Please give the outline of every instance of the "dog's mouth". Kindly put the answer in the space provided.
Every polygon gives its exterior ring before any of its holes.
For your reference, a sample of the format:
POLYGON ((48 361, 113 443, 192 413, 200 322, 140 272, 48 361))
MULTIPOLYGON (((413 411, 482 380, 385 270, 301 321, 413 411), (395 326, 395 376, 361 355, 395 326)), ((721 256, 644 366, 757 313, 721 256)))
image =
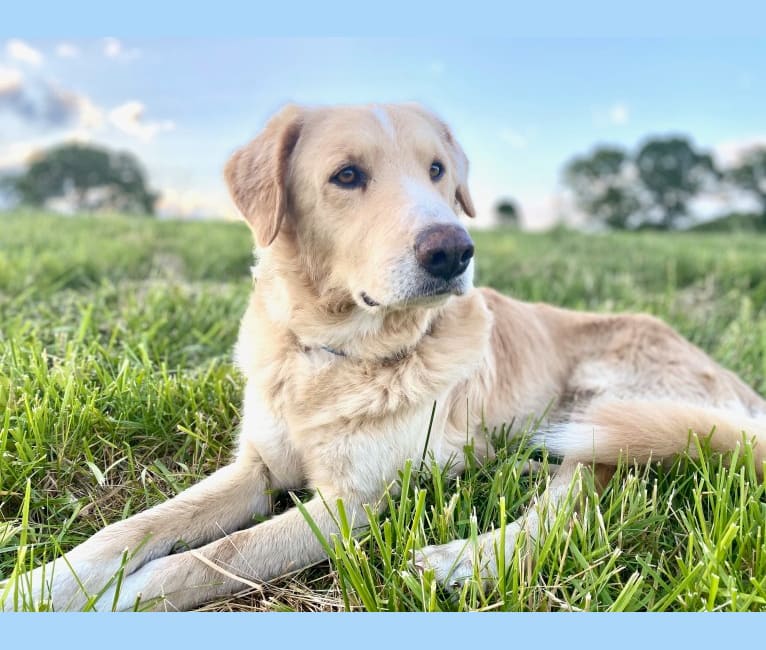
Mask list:
POLYGON ((367 306, 372 307, 376 307, 381 304, 369 296, 366 292, 363 291, 359 294, 362 300, 367 306))
MULTIPOLYGON (((459 278, 448 281, 431 281, 424 283, 417 290, 410 293, 397 300, 395 304, 388 304, 382 306, 394 308, 404 308, 412 306, 426 306, 441 302, 451 295, 461 295, 465 292, 466 288, 459 278)), ((359 298, 362 303, 368 307, 373 308, 382 307, 381 303, 364 291, 359 292, 359 298)))
POLYGON ((430 288, 414 294, 407 300, 412 301, 426 300, 445 297, 450 295, 462 293, 457 287, 446 286, 439 288, 430 288))
POLYGON ((436 299, 445 298, 451 295, 461 295, 465 293, 467 287, 464 273, 448 280, 429 278, 422 282, 416 291, 415 291, 407 297, 407 302, 428 301, 431 299, 436 299))

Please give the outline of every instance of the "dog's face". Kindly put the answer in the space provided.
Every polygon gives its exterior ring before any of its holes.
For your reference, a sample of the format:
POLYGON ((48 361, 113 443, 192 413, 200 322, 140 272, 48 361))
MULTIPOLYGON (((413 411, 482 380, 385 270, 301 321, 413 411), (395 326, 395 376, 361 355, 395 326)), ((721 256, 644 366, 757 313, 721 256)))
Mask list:
POLYGON ((467 159, 446 126, 428 111, 415 105, 305 109, 289 106, 272 119, 258 138, 232 156, 225 175, 235 202, 252 227, 258 246, 267 247, 278 237, 293 238, 304 267, 320 291, 346 291, 360 308, 370 311, 438 303, 450 295, 463 293, 472 286, 473 244, 455 211, 460 208, 471 217, 475 214, 467 186, 467 159))

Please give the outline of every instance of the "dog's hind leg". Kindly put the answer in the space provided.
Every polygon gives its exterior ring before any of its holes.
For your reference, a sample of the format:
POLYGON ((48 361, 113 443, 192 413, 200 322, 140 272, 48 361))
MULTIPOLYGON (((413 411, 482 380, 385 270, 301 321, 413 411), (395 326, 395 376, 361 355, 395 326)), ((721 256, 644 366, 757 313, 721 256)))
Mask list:
MULTIPOLYGON (((471 539, 456 540, 446 544, 426 547, 414 552, 413 567, 420 572, 432 568, 436 580, 448 587, 457 588, 475 575, 484 580, 495 580, 498 575, 498 558, 503 554, 505 566, 511 564, 516 547, 521 539, 531 542, 539 541, 545 532, 545 524, 550 525, 555 521, 563 505, 578 498, 581 487, 579 473, 583 466, 579 461, 564 459, 546 489, 533 503, 523 516, 504 527, 478 536, 475 545, 471 539)), ((613 468, 596 465, 596 482, 602 486, 612 477, 613 468)))

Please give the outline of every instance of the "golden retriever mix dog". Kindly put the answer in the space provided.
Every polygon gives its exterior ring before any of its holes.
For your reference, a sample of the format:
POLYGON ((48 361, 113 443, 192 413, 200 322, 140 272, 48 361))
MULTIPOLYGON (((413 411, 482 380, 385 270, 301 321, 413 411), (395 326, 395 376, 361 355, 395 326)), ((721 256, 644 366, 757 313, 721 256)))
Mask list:
POLYGON ((269 514, 270 491, 311 487, 317 494, 304 506, 325 537, 333 534, 338 499, 358 525, 365 521, 364 504, 378 505, 406 461, 423 455, 433 403, 438 404, 427 447, 438 462, 459 469, 467 434, 480 455, 492 453, 486 430, 552 408, 551 426, 542 429, 540 439, 561 462, 546 491, 521 519, 478 537, 478 550, 462 540, 419 550, 411 561, 415 570, 429 568, 447 585, 459 583, 478 569, 488 580, 496 573, 498 553, 512 554, 520 535, 533 539, 543 534, 546 516, 568 492, 581 463, 606 480, 618 462, 659 460, 687 450, 690 431, 709 438, 712 450, 726 451, 752 436, 759 468, 766 457, 766 403, 754 391, 660 321, 648 316, 578 313, 542 304, 524 303, 472 286, 474 246, 457 213, 475 214, 467 183, 468 160, 446 124, 417 104, 321 108, 286 107, 273 118, 258 137, 233 155, 224 172, 233 198, 253 231, 258 251, 254 290, 241 325, 235 356, 246 378, 243 419, 234 461, 179 496, 104 529, 66 555, 20 578, 18 588, 58 610, 81 608, 90 595, 103 591, 104 608, 132 609, 139 599, 158 608, 188 609, 235 592, 247 581, 267 581, 323 559, 323 548, 300 511, 293 508, 252 526, 269 514), (118 595, 109 580, 128 558, 118 595))

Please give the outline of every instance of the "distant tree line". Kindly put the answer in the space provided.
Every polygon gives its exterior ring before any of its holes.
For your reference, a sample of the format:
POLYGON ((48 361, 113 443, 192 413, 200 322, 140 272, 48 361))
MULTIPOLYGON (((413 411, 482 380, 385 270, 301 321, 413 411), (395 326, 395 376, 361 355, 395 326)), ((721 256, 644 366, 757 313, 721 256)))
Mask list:
POLYGON ((154 214, 155 205, 159 195, 149 189, 145 171, 137 158, 130 153, 113 151, 102 147, 80 144, 64 144, 41 152, 32 158, 24 172, 2 178, 2 188, 15 204, 44 207, 54 200, 61 200, 75 212, 110 211, 149 215, 154 214))
MULTIPOLYGON (((718 168, 710 154, 697 150, 691 141, 684 137, 651 138, 633 152, 616 146, 599 146, 588 154, 573 158, 564 166, 563 181, 572 192, 577 207, 593 222, 615 229, 637 229, 646 227, 672 229, 692 225, 694 221, 690 208, 692 201, 703 194, 729 188, 751 197, 760 208, 754 225, 766 230, 766 147, 752 149, 735 164, 723 169, 718 168)), ((133 154, 82 144, 63 144, 41 152, 34 157, 23 172, 0 179, 0 189, 16 204, 44 207, 58 200, 77 213, 102 210, 153 215, 159 194, 150 189, 143 166, 133 154)), ((519 204, 511 198, 504 198, 495 205, 496 221, 505 226, 520 227, 522 218, 519 204)))
POLYGON ((758 226, 766 230, 766 148, 755 148, 741 158, 738 163, 720 170, 710 154, 696 149, 689 139, 683 137, 651 138, 633 153, 619 147, 605 146, 597 148, 587 155, 575 157, 564 167, 564 182, 572 191, 577 207, 593 221, 614 229, 633 229, 645 227, 672 229, 691 225, 694 219, 690 209, 691 200, 703 194, 727 188, 736 190, 755 199, 759 207, 758 226))

